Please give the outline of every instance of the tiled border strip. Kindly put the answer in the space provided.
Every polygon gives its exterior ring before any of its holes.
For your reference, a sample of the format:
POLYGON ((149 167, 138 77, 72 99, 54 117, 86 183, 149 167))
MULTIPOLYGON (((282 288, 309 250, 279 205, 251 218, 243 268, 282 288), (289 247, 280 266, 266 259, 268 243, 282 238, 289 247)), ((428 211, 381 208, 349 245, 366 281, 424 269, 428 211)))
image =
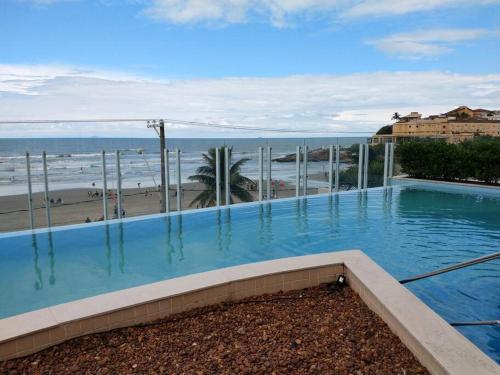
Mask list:
POLYGON ((187 276, 105 294, 55 306, 0 320, 0 360, 23 356, 79 336, 150 321, 194 308, 213 304, 227 300, 236 300, 250 296, 304 288, 335 280, 339 274, 345 273, 352 289, 356 291, 367 305, 383 319, 394 332, 432 374, 477 375, 487 375, 500 374, 500 369, 494 362, 417 298, 359 250, 352 250, 287 258, 226 268, 187 276))
POLYGON ((462 182, 431 180, 424 179, 412 178, 404 176, 396 176, 392 177, 392 181, 397 185, 408 186, 419 186, 439 188, 440 187, 457 190, 466 193, 468 192, 473 193, 500 193, 500 186, 490 185, 485 185, 462 182))

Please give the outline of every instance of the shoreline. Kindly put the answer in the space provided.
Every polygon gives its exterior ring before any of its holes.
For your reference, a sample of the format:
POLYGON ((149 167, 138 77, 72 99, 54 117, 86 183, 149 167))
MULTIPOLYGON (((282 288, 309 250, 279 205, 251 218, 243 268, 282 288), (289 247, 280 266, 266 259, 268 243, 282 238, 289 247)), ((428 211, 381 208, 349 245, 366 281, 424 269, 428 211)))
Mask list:
MULTIPOLYGON (((92 221, 99 221, 103 216, 103 199, 101 195, 101 189, 93 187, 94 188, 75 188, 50 191, 50 198, 59 203, 51 203, 51 225, 55 226, 84 223, 88 218, 92 221), (88 192, 97 192, 97 197, 90 197, 88 192)), ((5 232, 30 229, 27 193, 16 195, 0 196, 0 232, 5 232)), ((122 206, 125 212, 125 217, 130 217, 160 213, 160 204, 161 194, 153 188, 143 187, 139 188, 123 188, 123 202, 122 206)), ((204 190, 203 185, 197 182, 182 183, 182 200, 181 205, 182 209, 197 209, 196 205, 189 206, 193 199, 204 190)), ((46 211, 44 205, 44 192, 33 193, 33 200, 35 228, 46 228, 46 211)), ((295 185, 286 183, 285 186, 276 190, 273 198, 286 198, 295 196, 295 185)), ((176 185, 170 185, 169 194, 171 211, 177 210, 176 203, 176 185)), ((109 218, 113 217, 114 205, 114 199, 107 197, 109 218)), ((258 190, 250 190, 254 201, 258 200, 258 190)), ((318 188, 312 187, 308 189, 309 194, 317 194, 318 188)), ((109 189, 114 193, 114 189, 109 189)), ((236 200, 236 204, 240 201, 236 200)))

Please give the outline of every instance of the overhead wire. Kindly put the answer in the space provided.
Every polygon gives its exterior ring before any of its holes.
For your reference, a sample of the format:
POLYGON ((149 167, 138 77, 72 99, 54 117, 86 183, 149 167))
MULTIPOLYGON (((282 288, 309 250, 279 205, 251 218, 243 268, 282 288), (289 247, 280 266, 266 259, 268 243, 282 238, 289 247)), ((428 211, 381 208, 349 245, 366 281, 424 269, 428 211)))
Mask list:
MULTIPOLYGON (((340 131, 327 129, 325 130, 298 129, 276 128, 234 124, 225 124, 210 122, 189 121, 163 118, 162 120, 167 124, 201 127, 203 127, 236 130, 257 131, 267 132, 286 133, 322 134, 370 134, 374 131, 340 131)), ((0 125, 31 124, 58 124, 81 123, 100 123, 139 122, 150 122, 157 121, 160 119, 145 118, 144 119, 137 118, 133 119, 66 119, 30 120, 0 120, 0 125)))

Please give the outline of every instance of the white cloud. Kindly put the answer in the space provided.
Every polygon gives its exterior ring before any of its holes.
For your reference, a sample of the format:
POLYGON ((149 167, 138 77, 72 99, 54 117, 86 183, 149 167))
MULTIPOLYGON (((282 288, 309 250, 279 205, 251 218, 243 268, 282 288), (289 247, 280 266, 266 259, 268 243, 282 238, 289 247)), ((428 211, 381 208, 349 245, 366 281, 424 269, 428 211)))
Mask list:
POLYGON ((376 40, 368 42, 383 51, 395 54, 404 58, 415 58, 429 56, 437 56, 452 51, 452 47, 458 42, 470 41, 493 33, 485 29, 434 29, 432 30, 424 30, 395 34, 376 40))
POLYGON ((466 6, 483 6, 500 3, 500 0, 476 0, 472 2, 468 0, 363 0, 352 2, 351 6, 347 7, 341 14, 345 17, 383 16, 400 15, 418 12, 429 11, 436 9, 466 6))
POLYGON ((347 2, 344 0, 213 0, 209 1, 201 0, 152 0, 150 5, 145 9, 144 13, 154 19, 163 20, 173 23, 190 23, 205 22, 212 23, 216 22, 231 23, 237 23, 246 22, 250 14, 255 14, 267 17, 277 27, 285 26, 287 22, 287 18, 295 15, 327 10, 330 11, 336 9, 341 4, 347 2))
MULTIPOLYGON (((388 122, 395 111, 402 113, 417 110, 425 114, 440 113, 462 104, 480 107, 500 109, 500 74, 480 75, 455 74, 443 72, 387 72, 341 75, 307 76, 293 76, 277 78, 236 78, 181 80, 166 81, 131 77, 123 74, 59 67, 0 65, 0 120, 100 118, 165 118, 292 129, 311 129, 317 131, 374 131, 388 122)), ((27 136, 117 136, 148 136, 152 133, 143 125, 78 125, 56 124, 52 126, 22 126, 0 125, 0 137, 27 136)), ((236 136, 241 135, 264 136, 268 133, 246 133, 216 129, 210 130, 178 126, 168 130, 170 136, 236 136)))
POLYGON ((251 14, 265 15, 275 26, 285 26, 289 18, 311 14, 324 16, 326 12, 338 17, 349 18, 371 16, 392 16, 424 11, 428 11, 440 8, 463 6, 479 6, 500 3, 500 0, 477 0, 472 4, 466 0, 332 0, 195 0, 151 0, 149 5, 145 10, 145 14, 156 19, 178 24, 204 22, 213 23, 239 23, 247 21, 251 14))

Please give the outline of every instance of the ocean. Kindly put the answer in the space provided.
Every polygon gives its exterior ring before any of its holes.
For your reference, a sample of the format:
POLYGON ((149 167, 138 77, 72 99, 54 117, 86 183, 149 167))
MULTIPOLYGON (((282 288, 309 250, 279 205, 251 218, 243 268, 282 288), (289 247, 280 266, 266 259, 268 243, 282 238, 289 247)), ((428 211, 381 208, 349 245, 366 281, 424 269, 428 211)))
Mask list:
MULTIPOLYGON (((114 188, 116 184, 116 165, 114 153, 118 149, 122 151, 121 162, 122 184, 124 188, 156 186, 160 184, 160 161, 159 140, 155 138, 26 138, 22 139, 0 139, 0 196, 22 194, 27 193, 27 183, 26 152, 30 152, 33 192, 43 191, 42 151, 46 151, 50 191, 72 188, 89 188, 102 186, 102 174, 101 149, 106 152, 108 188, 114 188)), ((172 138, 166 141, 168 150, 181 149, 181 182, 187 182, 189 176, 195 174, 196 169, 202 165, 202 154, 212 147, 233 146, 233 160, 244 158, 250 159, 242 168, 242 174, 254 180, 258 178, 258 147, 272 146, 272 159, 295 152, 296 146, 307 145, 310 150, 337 144, 347 147, 353 144, 366 142, 366 138, 354 137, 336 138, 172 138)), ((290 182, 295 181, 295 163, 284 163, 272 162, 272 179, 290 182)), ((326 172, 328 162, 310 162, 308 166, 308 175, 326 172)), ((171 185, 176 181, 174 156, 170 155, 171 185)), ((324 182, 310 180, 309 186, 324 186, 324 182)), ((348 164, 342 163, 340 168, 345 168, 348 164)))

